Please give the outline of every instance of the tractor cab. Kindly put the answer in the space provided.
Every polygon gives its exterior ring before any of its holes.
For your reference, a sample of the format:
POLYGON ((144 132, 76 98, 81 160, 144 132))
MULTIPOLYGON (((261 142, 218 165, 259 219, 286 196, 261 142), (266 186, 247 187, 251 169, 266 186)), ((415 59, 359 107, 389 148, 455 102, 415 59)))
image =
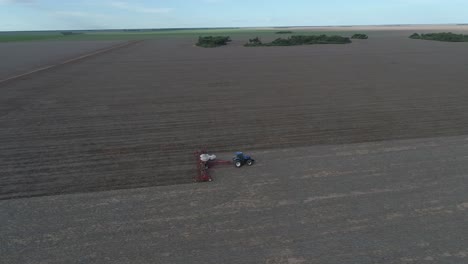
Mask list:
POLYGON ((254 163, 254 158, 253 160, 250 156, 246 155, 242 152, 236 152, 235 156, 233 158, 233 162, 235 166, 235 167, 239 168, 246 164, 251 167, 254 163))

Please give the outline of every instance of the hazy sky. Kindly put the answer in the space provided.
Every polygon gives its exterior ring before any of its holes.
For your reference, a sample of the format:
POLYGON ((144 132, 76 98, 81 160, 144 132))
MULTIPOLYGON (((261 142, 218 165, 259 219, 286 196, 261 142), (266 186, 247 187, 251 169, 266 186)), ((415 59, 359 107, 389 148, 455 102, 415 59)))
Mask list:
POLYGON ((102 0, 0 0, 0 31, 24 30, 71 29, 139 28, 198 27, 234 27, 257 26, 308 26, 331 25, 365 25, 388 24, 423 24, 468 23, 468 0, 314 0, 166 0, 155 1, 144 0, 124 1, 102 0))

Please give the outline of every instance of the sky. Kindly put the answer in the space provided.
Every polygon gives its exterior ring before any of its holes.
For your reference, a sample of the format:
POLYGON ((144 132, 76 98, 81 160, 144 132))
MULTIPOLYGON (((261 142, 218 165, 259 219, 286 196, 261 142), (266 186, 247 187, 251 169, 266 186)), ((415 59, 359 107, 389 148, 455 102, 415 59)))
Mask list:
POLYGON ((468 0, 282 0, 152 0, 43 0, 0 0, 0 31, 62 30, 97 29, 165 28, 235 27, 305 26, 354 25, 422 24, 437 24, 468 23, 468 0))

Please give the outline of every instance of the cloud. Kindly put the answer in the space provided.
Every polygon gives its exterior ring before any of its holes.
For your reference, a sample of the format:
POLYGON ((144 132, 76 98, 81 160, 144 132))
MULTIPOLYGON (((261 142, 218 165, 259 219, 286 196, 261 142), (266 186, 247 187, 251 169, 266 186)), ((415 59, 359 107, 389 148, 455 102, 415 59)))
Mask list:
POLYGON ((222 0, 201 0, 202 2, 211 4, 222 3, 226 1, 222 0))
POLYGON ((162 14, 171 12, 174 9, 170 8, 161 8, 147 7, 132 5, 126 2, 111 2, 110 4, 112 7, 132 12, 144 13, 157 14, 162 14))
POLYGON ((35 0, 0 0, 0 4, 29 4, 34 3, 37 1, 35 0))
POLYGON ((71 18, 69 17, 80 18, 88 18, 105 19, 112 18, 112 16, 101 14, 91 13, 87 12, 73 11, 58 11, 51 13, 54 15, 60 17, 71 18))

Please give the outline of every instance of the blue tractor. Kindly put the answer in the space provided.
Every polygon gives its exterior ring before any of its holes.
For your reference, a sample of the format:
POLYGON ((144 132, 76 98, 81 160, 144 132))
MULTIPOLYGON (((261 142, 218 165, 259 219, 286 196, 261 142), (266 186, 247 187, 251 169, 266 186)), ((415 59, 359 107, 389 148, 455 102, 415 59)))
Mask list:
POLYGON ((235 167, 239 168, 247 164, 248 166, 252 166, 254 164, 255 160, 250 157, 251 156, 246 155, 242 152, 236 152, 236 154, 233 158, 233 163, 235 166, 235 167))

